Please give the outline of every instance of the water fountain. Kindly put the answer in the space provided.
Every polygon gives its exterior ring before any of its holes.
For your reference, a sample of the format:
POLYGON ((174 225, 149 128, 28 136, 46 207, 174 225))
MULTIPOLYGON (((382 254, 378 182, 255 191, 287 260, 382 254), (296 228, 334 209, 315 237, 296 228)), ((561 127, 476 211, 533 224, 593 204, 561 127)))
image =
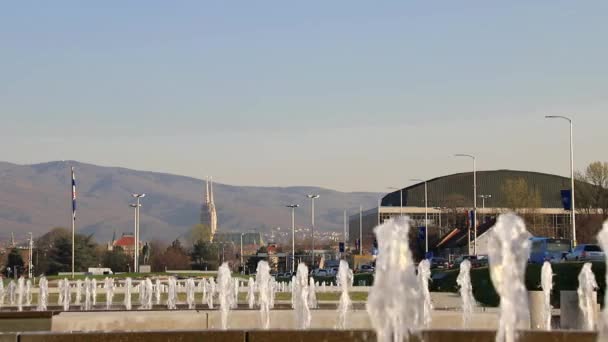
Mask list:
POLYGON ((291 294, 291 305, 292 309, 295 309, 295 292, 296 276, 292 276, 291 281, 289 285, 289 291, 291 294))
POLYGON ((262 260, 258 262, 256 273, 256 279, 255 283, 257 284, 258 292, 258 301, 261 325, 263 329, 269 329, 270 325, 270 316, 269 311, 274 301, 273 296, 273 280, 270 274, 270 267, 267 261, 262 260))
POLYGON ((231 272, 228 263, 224 262, 220 267, 218 271, 218 290, 221 319, 221 329, 226 331, 228 320, 228 314, 233 305, 236 300, 234 296, 234 283, 232 279, 231 272))
POLYGON ((0 278, 0 309, 4 305, 5 297, 4 280, 1 276, 0 278))
POLYGON ((48 297, 49 290, 48 289, 48 281, 45 276, 41 276, 39 280, 39 289, 38 300, 37 311, 46 311, 47 309, 48 297))
POLYGON ((269 308, 272 309, 274 308, 275 296, 279 285, 273 277, 271 277, 270 280, 270 289, 269 294, 270 292, 269 303, 269 308))
POLYGON ((418 318, 419 320, 418 325, 427 328, 429 327, 431 320, 432 304, 429 290, 428 285, 431 278, 430 263, 428 259, 423 259, 419 264, 417 270, 417 274, 419 285, 419 289, 421 294, 420 301, 421 309, 418 318))
POLYGON ((541 272, 541 286, 543 293, 544 300, 543 307, 543 330, 551 330, 552 309, 551 300, 551 294, 553 286, 553 274, 552 270, 551 263, 547 261, 545 261, 542 267, 541 272))
POLYGON ((246 300, 247 300, 249 309, 253 309, 255 304, 255 280, 251 277, 249 277, 248 282, 248 290, 246 300))
POLYGON ((90 279, 86 276, 84 283, 85 300, 84 307, 80 307, 86 311, 92 310, 91 309, 92 305, 91 294, 91 284, 90 279))
POLYGON ((496 224, 490 233, 488 244, 490 273, 493 284, 500 298, 500 305, 499 326, 496 336, 496 342, 512 342, 516 340, 516 329, 522 328, 528 329, 530 320, 526 287, 524 282, 526 265, 529 257, 531 243, 529 239, 531 235, 526 229, 523 219, 512 213, 508 213, 499 216, 496 224))
POLYGON ((71 290, 69 280, 66 278, 64 278, 63 283, 63 288, 62 286, 61 291, 63 294, 62 298, 63 300, 63 309, 64 311, 68 311, 70 306, 71 296, 71 290))
POLYGON ((202 297, 201 302, 203 304, 205 304, 207 300, 206 295, 207 297, 207 285, 206 278, 202 278, 199 282, 198 285, 198 291, 202 293, 202 297))
POLYGON ((582 268, 578 276, 578 280, 579 286, 577 291, 579 302, 579 308, 583 314, 585 329, 588 330, 595 330, 595 311, 596 307, 595 302, 595 292, 598 287, 595 277, 591 269, 592 265, 591 263, 585 263, 582 268))
POLYGON ((186 281, 186 300, 188 307, 188 309, 194 309, 196 304, 195 301, 195 289, 196 287, 195 282, 193 278, 188 278, 186 281))
POLYGON ((162 286, 161 282, 159 278, 158 277, 155 281, 154 290, 155 299, 155 303, 156 305, 160 305, 161 304, 161 300, 162 286))
POLYGON ((146 298, 145 302, 143 306, 145 310, 146 309, 149 310, 153 308, 153 294, 154 286, 150 278, 146 276, 144 283, 146 294, 146 298))
POLYGON ((92 302, 92 306, 96 306, 97 286, 97 282, 95 278, 94 277, 91 281, 91 290, 92 302))
POLYGON ((170 310, 174 310, 176 309, 177 299, 177 281, 175 277, 169 277, 168 281, 167 302, 167 309, 170 310))
POLYGON ((353 273, 348 264, 345 260, 341 260, 339 266, 338 272, 336 278, 337 285, 341 288, 341 293, 339 301, 338 310, 338 321, 336 327, 338 329, 346 329, 348 325, 347 322, 349 313, 352 307, 352 302, 349 295, 349 290, 353 283, 354 278, 353 273))
POLYGON ((311 315, 308 303, 309 288, 308 283, 308 269, 305 263, 299 263, 296 274, 293 281, 293 286, 292 299, 294 310, 296 326, 297 329, 309 329, 311 322, 311 315))
POLYGON ((104 286, 106 297, 106 310, 110 310, 112 305, 114 292, 114 279, 112 278, 106 277, 104 280, 104 286))
POLYGON ((367 309, 372 326, 376 332, 378 342, 401 341, 417 327, 416 323, 420 308, 419 303, 420 294, 414 261, 409 246, 409 217, 405 216, 389 220, 374 229, 379 248, 379 252, 376 261, 376 270, 374 282, 368 296, 367 309))
POLYGON ((131 310, 132 308, 132 300, 131 296, 132 288, 132 280, 129 276, 125 279, 124 288, 124 303, 123 301, 126 310, 131 310))
POLYGON ((240 284, 239 280, 238 278, 234 278, 234 288, 233 286, 234 294, 234 300, 232 303, 232 309, 234 309, 238 308, 238 295, 240 284))
POLYGON ((311 277, 309 279, 309 291, 308 302, 309 308, 314 309, 318 308, 318 303, 316 293, 316 289, 314 279, 315 278, 311 277))
MULTIPOLYGON (((608 340, 608 296, 604 296, 604 308, 601 314, 602 317, 600 326, 599 327, 599 337, 602 342, 608 340)), ((605 263, 608 264, 608 246, 608 219, 603 225, 603 226, 597 237, 597 239, 600 245, 602 250, 605 251, 605 263)), ((608 272, 606 272, 605 284, 608 284, 608 272)))
POLYGON ((214 302, 213 301, 216 290, 216 286, 214 278, 210 278, 209 281, 209 287, 207 293, 207 301, 208 307, 209 309, 213 309, 214 306, 214 302))
POLYGON ((466 259, 461 262, 460 267, 459 274, 457 278, 457 282, 462 302, 463 319, 462 323, 465 329, 470 321, 473 310, 473 304, 475 301, 472 291, 472 287, 470 275, 471 265, 470 261, 466 259))
POLYGON ((25 287, 25 289, 26 305, 30 306, 32 303, 33 296, 32 291, 32 283, 31 279, 27 279, 25 287))
POLYGON ((74 304, 78 306, 82 305, 81 304, 82 294, 83 285, 82 287, 82 280, 78 279, 76 282, 76 295, 74 304))
POLYGON ((20 276, 17 283, 17 303, 18 311, 22 311, 22 309, 25 297, 25 278, 22 276, 20 276))
POLYGON ((8 288, 9 304, 11 305, 15 305, 16 299, 16 288, 17 286, 14 280, 10 280, 9 285, 8 283, 8 288))

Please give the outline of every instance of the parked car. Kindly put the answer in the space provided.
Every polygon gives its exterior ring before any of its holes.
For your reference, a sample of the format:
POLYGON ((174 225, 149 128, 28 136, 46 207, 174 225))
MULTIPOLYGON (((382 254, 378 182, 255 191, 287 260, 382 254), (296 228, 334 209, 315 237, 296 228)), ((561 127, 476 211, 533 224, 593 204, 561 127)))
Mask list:
POLYGON ((431 269, 444 269, 449 267, 449 263, 447 259, 438 257, 433 257, 430 261, 431 269))
POLYGON ((324 269, 315 269, 312 274, 314 276, 319 277, 323 277, 332 276, 331 271, 324 269))
POLYGON ((370 265, 365 265, 359 265, 359 267, 357 270, 358 273, 373 273, 375 270, 374 266, 370 265))
POLYGON ((474 255, 462 255, 453 260, 451 264, 450 263, 450 268, 459 268, 461 263, 465 260, 469 260, 472 268, 476 268, 481 266, 485 263, 479 259, 478 258, 478 257, 474 255))
POLYGON ((590 244, 582 244, 576 246, 572 252, 568 253, 565 257, 567 261, 604 261, 605 257, 604 253, 598 245, 590 244))

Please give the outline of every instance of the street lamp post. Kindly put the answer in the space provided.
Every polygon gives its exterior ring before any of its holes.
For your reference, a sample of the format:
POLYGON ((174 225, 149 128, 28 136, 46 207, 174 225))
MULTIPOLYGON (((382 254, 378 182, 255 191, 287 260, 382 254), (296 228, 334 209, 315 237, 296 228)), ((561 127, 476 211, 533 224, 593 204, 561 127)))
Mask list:
POLYGON ((135 193, 131 195, 136 199, 135 209, 136 213, 136 218, 135 235, 135 239, 134 246, 135 244, 134 255, 134 261, 135 259, 134 268, 135 273, 139 272, 139 247, 140 213, 140 209, 141 205, 139 200, 147 195, 145 193, 139 194, 135 193))
POLYGON ((485 212, 485 200, 488 199, 489 199, 493 196, 491 195, 479 195, 479 199, 480 197, 482 200, 483 218, 483 223, 485 224, 486 213, 485 212))
POLYGON ((427 182, 426 180, 418 179, 410 179, 410 181, 413 181, 424 182, 424 191, 425 211, 425 226, 424 224, 425 230, 425 253, 428 253, 428 193, 427 182))
POLYGON ((244 274, 243 259, 243 237, 245 233, 241 233, 240 236, 240 258, 241 274, 244 274))
POLYGON ((575 190, 574 177, 574 162, 573 139, 573 122, 571 118, 565 116, 549 115, 544 118, 551 119, 562 119, 568 121, 570 126, 570 160, 571 182, 571 207, 572 229, 572 242, 573 246, 577 246, 576 233, 576 221, 575 198, 574 194, 575 190))
POLYGON ((293 273, 295 270, 295 208, 299 207, 299 205, 295 204, 289 204, 291 205, 286 205, 286 207, 291 208, 292 231, 292 263, 291 272, 293 273))
POLYGON ((134 268, 133 266, 134 272, 137 268, 137 255, 135 251, 137 250, 137 242, 136 235, 137 237, 138 218, 137 207, 138 209, 138 204, 130 204, 129 206, 133 208, 134 210, 134 236, 133 249, 134 253, 133 256, 134 268))
POLYGON ((308 194, 307 196, 311 201, 311 235, 312 239, 311 246, 312 248, 311 253, 312 261, 311 266, 314 271, 315 261, 315 237, 314 233, 315 227, 314 200, 319 198, 321 196, 317 194, 308 194))
MULTIPOLYGON (((473 250, 473 254, 476 255, 477 223, 477 208, 476 204, 477 198, 476 172, 476 157, 472 155, 468 154, 455 154, 454 157, 467 157, 473 159, 473 211, 474 215, 473 220, 474 222, 473 227, 474 235, 473 250)), ((469 229, 468 248, 469 253, 471 253, 470 231, 469 229)))
POLYGON ((390 187, 387 189, 394 190, 399 190, 400 192, 400 216, 403 216, 403 188, 391 187, 390 187))
POLYGON ((362 250, 362 243, 363 245, 362 238, 363 234, 362 233, 362 226, 363 228, 362 221, 362 207, 360 204, 359 219, 359 254, 362 255, 363 255, 362 250))

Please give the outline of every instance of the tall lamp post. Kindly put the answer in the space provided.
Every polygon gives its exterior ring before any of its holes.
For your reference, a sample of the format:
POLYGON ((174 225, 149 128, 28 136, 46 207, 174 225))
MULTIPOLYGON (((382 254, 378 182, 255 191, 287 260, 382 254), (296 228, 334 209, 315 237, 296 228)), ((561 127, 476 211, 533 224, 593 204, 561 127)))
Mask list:
POLYGON ((140 200, 146 196, 146 193, 138 194, 135 193, 131 195, 136 198, 135 211, 136 212, 135 227, 134 258, 134 272, 137 273, 139 272, 139 241, 140 219, 140 209, 141 205, 140 200))
POLYGON ((544 118, 551 119, 562 119, 568 121, 570 126, 570 160, 571 182, 571 207, 572 229, 572 242, 573 246, 577 246, 576 233, 576 221, 575 198, 574 194, 575 190, 574 177, 574 162, 573 139, 573 122, 571 118, 565 116, 549 115, 544 118))
POLYGON ((493 196, 491 195, 485 195, 481 194, 483 195, 479 195, 479 198, 483 199, 482 200, 483 218, 483 223, 485 224, 486 213, 485 212, 485 200, 488 199, 489 199, 493 196))
POLYGON ((240 236, 240 258, 241 274, 244 274, 243 259, 243 237, 245 233, 241 233, 240 236))
POLYGON ((315 228, 315 221, 314 200, 319 198, 321 196, 317 194, 308 194, 307 196, 311 201, 311 236, 312 240, 311 245, 312 249, 311 251, 312 261, 311 266, 314 271, 315 261, 315 251, 315 236, 314 232, 315 228))
POLYGON ((393 187, 388 187, 388 189, 393 190, 399 190, 400 192, 400 216, 403 216, 403 188, 393 187))
MULTIPOLYGON (((467 157, 472 159, 473 163, 473 211, 474 215, 473 220, 474 222, 473 227, 474 235, 473 250, 473 254, 476 255, 477 223, 477 196, 476 173, 476 157, 472 155, 468 154, 455 154, 454 157, 467 157)), ((469 253, 471 253, 470 231, 469 229, 468 248, 469 253)))
POLYGON ((291 205, 286 205, 286 207, 291 208, 292 231, 292 263, 291 272, 293 273, 295 270, 295 208, 299 207, 299 205, 295 204, 289 204, 291 205))
POLYGON ((426 180, 418 179, 410 179, 410 181, 419 182, 424 182, 424 192, 425 212, 425 225, 424 223, 425 231, 425 253, 428 253, 428 193, 427 182, 426 180))

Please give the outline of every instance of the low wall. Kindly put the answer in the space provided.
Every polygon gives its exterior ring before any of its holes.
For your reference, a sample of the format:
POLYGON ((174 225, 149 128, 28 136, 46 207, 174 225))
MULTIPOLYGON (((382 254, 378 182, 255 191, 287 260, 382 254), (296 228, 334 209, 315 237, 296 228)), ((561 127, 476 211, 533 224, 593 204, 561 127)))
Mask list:
MULTIPOLYGON (((367 342, 376 340, 375 332, 364 330, 345 331, 323 330, 311 330, 309 331, 205 331, 137 332, 81 333, 22 333, 17 335, 13 341, 26 342, 105 342, 110 341, 133 342, 164 342, 177 341, 184 342, 207 341, 230 342, 274 342, 297 341, 313 341, 336 342, 348 341, 355 342, 367 342)), ((495 333, 491 331, 459 330, 427 330, 415 335, 411 335, 409 341, 414 342, 493 342, 495 338, 495 333)), ((554 332, 521 331, 519 342, 565 342, 569 341, 586 342, 595 342, 597 338, 596 333, 558 331, 554 332)))

